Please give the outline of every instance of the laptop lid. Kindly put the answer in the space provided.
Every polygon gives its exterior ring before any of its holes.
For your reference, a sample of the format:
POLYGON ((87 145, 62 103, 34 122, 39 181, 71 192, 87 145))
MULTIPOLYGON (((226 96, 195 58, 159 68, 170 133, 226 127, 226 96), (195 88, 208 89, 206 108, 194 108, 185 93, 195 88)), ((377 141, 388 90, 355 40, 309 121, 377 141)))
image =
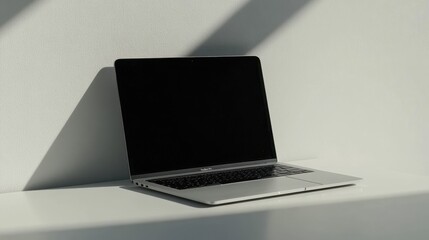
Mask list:
POLYGON ((218 165, 232 166, 264 161, 276 162, 276 154, 260 62, 258 58, 253 56, 243 56, 239 57, 202 57, 139 59, 117 59, 115 65, 128 157, 130 173, 132 177, 152 176, 161 173, 189 169, 214 168, 218 165))

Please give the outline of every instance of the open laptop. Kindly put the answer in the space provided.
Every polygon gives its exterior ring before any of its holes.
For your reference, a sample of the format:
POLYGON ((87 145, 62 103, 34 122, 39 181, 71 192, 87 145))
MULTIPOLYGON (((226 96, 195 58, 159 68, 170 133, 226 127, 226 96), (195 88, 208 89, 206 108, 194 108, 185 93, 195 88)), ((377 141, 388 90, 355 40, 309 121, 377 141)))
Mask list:
POLYGON ((270 120, 260 61, 256 56, 236 56, 234 57, 197 57, 177 58, 121 59, 115 60, 115 66, 125 134, 131 180, 138 186, 158 191, 210 205, 215 205, 285 194, 352 184, 360 178, 278 163, 270 120))

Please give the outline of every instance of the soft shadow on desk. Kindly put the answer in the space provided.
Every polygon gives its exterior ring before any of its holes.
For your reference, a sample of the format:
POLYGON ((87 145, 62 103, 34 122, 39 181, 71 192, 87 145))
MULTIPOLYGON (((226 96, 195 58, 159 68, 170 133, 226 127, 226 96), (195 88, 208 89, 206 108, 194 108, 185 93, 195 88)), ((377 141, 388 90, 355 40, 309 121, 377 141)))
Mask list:
POLYGON ((120 180, 116 181, 111 181, 105 182, 93 183, 81 185, 66 186, 64 187, 54 188, 51 190, 60 189, 79 189, 92 188, 96 188, 115 187, 121 187, 125 185, 124 182, 124 180, 120 180))
MULTIPOLYGON (((402 239, 426 240, 429 232, 425 223, 429 215, 429 210, 426 206, 429 201, 429 193, 412 195, 337 202, 332 203, 295 206, 288 206, 288 196, 280 199, 285 202, 274 209, 252 211, 245 207, 242 212, 228 214, 225 210, 215 211, 222 208, 201 209, 201 217, 185 218, 178 218, 173 211, 170 219, 151 221, 142 217, 143 222, 126 224, 122 221, 116 225, 92 226, 81 228, 26 233, 20 232, 8 237, 7 239, 33 239, 38 236, 42 239, 126 239, 130 240, 137 239, 217 239, 244 239, 248 240, 259 239, 317 239, 321 240, 344 239, 352 240, 375 239, 404 240, 402 239)), ((87 215, 96 214, 101 209, 94 209, 94 213, 88 210, 87 215)), ((155 208, 161 206, 146 206, 142 204, 141 208, 155 208)), ((234 210, 240 210, 239 206, 234 210)), ((194 213, 191 208, 190 213, 194 213)))
POLYGON ((139 194, 143 194, 169 201, 175 202, 181 204, 196 208, 209 208, 212 206, 202 204, 197 202, 195 202, 181 198, 160 192, 154 191, 147 189, 142 188, 135 186, 122 186, 121 189, 123 189, 139 193, 139 194))
POLYGON ((119 100, 117 89, 115 72, 113 67, 105 67, 99 71, 67 121, 50 147, 40 164, 27 183, 24 189, 31 190, 67 186, 107 181, 111 181, 128 178, 128 170, 126 158, 126 152, 119 100))

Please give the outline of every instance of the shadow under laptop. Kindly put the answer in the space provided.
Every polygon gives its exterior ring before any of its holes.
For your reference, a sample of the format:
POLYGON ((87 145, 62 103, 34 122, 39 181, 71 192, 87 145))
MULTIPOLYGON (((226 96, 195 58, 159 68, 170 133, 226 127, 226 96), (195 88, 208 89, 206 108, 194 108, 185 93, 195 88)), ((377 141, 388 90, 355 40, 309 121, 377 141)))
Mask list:
MULTIPOLYGON (((130 191, 151 196, 152 197, 160 198, 164 200, 170 201, 196 208, 206 208, 217 207, 214 205, 208 205, 201 203, 182 198, 153 190, 147 189, 132 185, 133 186, 120 186, 119 188, 130 191)), ((338 186, 322 189, 313 190, 305 192, 299 192, 286 194, 282 195, 270 196, 257 199, 252 199, 235 202, 220 205, 216 206, 221 206, 233 205, 242 203, 247 202, 260 201, 258 200, 268 199, 272 198, 273 199, 280 197, 284 197, 288 196, 295 195, 305 194, 310 192, 325 191, 329 189, 337 189, 354 186, 354 184, 347 184, 349 185, 338 186)))
POLYGON ((134 192, 141 194, 144 194, 153 197, 162 199, 168 201, 174 202, 195 208, 210 208, 211 206, 185 199, 171 195, 160 192, 155 191, 135 186, 122 186, 119 188, 126 190, 134 192))
POLYGON ((27 183, 24 190, 30 190, 59 187, 107 181, 111 181, 129 178, 125 144, 119 100, 117 89, 115 71, 113 67, 105 67, 100 70, 54 141, 41 162, 27 183))

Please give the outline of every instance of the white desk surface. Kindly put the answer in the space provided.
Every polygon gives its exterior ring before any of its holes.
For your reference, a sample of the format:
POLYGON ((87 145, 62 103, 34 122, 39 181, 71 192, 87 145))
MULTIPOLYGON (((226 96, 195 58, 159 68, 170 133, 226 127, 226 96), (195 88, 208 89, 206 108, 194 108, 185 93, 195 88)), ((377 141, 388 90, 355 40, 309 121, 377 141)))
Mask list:
POLYGON ((275 197, 221 206, 211 207, 148 190, 141 189, 131 184, 128 180, 56 189, 10 193, 0 194, 0 239, 196 239, 363 239, 429 239, 429 177, 390 172, 361 166, 329 163, 329 169, 325 167, 328 163, 319 160, 296 161, 293 164, 362 177, 364 180, 353 186, 275 197))

